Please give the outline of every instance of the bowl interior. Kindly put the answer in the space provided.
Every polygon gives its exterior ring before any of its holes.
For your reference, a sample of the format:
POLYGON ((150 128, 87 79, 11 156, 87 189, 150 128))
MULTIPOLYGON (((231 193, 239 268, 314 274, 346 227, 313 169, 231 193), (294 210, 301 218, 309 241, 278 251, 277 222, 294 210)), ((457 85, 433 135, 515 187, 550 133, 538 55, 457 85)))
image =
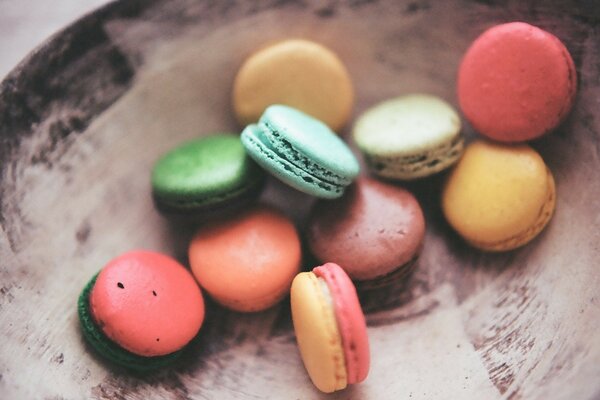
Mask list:
MULTIPOLYGON (((248 315, 229 312, 211 303, 201 336, 173 368, 140 378, 106 364, 85 344, 79 331, 75 304, 81 287, 111 258, 134 247, 163 251, 186 263, 187 244, 195 226, 169 223, 155 211, 150 195, 149 172, 158 157, 184 140, 215 132, 239 132, 229 104, 233 78, 243 59, 260 46, 283 38, 304 36, 334 49, 348 67, 357 91, 354 117, 378 101, 414 91, 435 94, 455 104, 456 71, 465 49, 484 29, 501 22, 524 20, 548 30, 562 39, 574 57, 580 89, 571 115, 557 131, 533 143, 553 172, 557 183, 557 209, 552 221, 542 234, 527 246, 505 254, 486 254, 468 247, 449 229, 440 212, 439 194, 444 175, 407 185, 423 204, 427 223, 426 241, 413 276, 389 298, 366 300, 373 366, 368 381, 327 398, 464 398, 591 399, 600 394, 600 299, 599 247, 600 199, 600 101, 600 6, 587 2, 444 1, 261 2, 257 3, 169 1, 114 3, 60 33, 22 63, 1 85, 0 102, 1 164, 0 233, 0 327, 5 342, 0 348, 0 391, 10 398, 61 396, 65 398, 320 398, 303 369, 294 339, 287 301, 269 311, 248 315)), ((301 230, 312 199, 271 179, 260 201, 275 205, 294 219, 301 230)), ((464 120, 464 131, 471 140, 476 134, 464 120)))

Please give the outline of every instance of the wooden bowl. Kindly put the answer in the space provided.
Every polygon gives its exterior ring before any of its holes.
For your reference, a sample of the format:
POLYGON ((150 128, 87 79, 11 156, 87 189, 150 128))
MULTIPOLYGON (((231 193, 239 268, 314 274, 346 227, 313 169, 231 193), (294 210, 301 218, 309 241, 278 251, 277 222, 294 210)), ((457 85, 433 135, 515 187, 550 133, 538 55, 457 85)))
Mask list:
MULTIPOLYGON (((45 43, 16 68, 0 86, 0 333, 0 398, 13 399, 288 399, 341 398, 362 399, 600 399, 600 94, 600 6, 595 1, 337 1, 270 1, 250 2, 173 0, 116 2, 79 21, 45 43), (367 317, 372 348, 372 368, 368 380, 331 396, 321 395, 311 384, 299 358, 286 301, 267 312, 245 315, 233 313, 209 303, 206 325, 185 356, 171 368, 141 378, 103 362, 83 341, 76 313, 76 299, 85 282, 111 258, 134 247, 164 251, 186 263, 186 247, 194 227, 170 224, 153 209, 148 174, 157 157, 186 139, 216 131, 239 131, 231 112, 230 95, 233 78, 243 59, 257 47, 280 38, 303 37, 318 41, 335 50, 349 67, 356 89, 355 116, 379 100, 414 91, 434 93, 456 104, 455 88, 458 63, 470 42, 492 24, 523 20, 548 30, 563 40, 573 56, 578 71, 579 91, 572 114, 558 130, 533 143, 555 175, 558 193, 556 215, 542 234, 528 246, 505 254, 485 254, 466 245, 449 228, 441 216, 438 197, 443 176, 410 185, 425 209, 428 227, 423 253, 405 286, 380 303, 370 298, 367 317)), ((271 180, 262 200, 276 204, 302 226, 311 199, 271 180)), ((464 128, 470 139, 476 135, 468 125, 464 128)))

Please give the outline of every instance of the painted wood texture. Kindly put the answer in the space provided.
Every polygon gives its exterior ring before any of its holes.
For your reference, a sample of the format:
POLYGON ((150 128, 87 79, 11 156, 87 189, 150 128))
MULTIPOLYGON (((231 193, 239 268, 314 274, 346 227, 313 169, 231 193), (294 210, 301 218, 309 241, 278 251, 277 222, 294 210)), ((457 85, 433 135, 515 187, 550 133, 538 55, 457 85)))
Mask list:
MULTIPOLYGON (((54 37, 16 69, 0 86, 0 393, 1 399, 398 399, 597 399, 600 395, 600 232, 600 183, 597 175, 600 165, 600 7, 594 1, 550 2, 488 1, 303 1, 219 2, 176 0, 114 3, 54 37), (194 226, 169 223, 155 212, 149 193, 149 169, 160 155, 182 141, 216 131, 238 131, 229 103, 233 76, 246 55, 267 42, 286 37, 309 37, 334 49, 347 64, 356 86, 355 116, 378 100, 413 91, 435 93, 455 104, 455 78, 460 58, 471 41, 489 25, 522 19, 553 32, 566 43, 576 63, 580 86, 575 108, 566 122, 554 133, 533 143, 554 173, 557 184, 557 212, 547 229, 527 247, 505 254, 485 254, 467 247, 446 225, 438 205, 442 176, 409 185, 423 205, 427 221, 426 243, 414 271, 403 284, 363 296, 372 348, 372 370, 366 382, 326 397, 311 386, 296 349, 287 300, 270 311, 246 315, 230 312, 210 303, 203 333, 174 367, 143 377, 129 374, 100 360, 83 341, 76 315, 76 297, 88 279, 111 258, 134 247, 165 251, 187 264, 185 252, 194 226)), ((261 200, 279 206, 301 226, 313 200, 271 180, 261 200)), ((471 139, 475 134, 467 124, 464 131, 471 139)))

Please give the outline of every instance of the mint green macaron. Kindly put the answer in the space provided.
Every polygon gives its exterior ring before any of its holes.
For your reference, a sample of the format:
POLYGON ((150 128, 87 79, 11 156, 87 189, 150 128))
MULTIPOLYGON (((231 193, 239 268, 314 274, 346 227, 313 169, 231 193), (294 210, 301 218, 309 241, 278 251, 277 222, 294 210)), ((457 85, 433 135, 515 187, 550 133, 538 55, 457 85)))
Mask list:
POLYGON ((154 200, 158 210, 165 213, 186 214, 195 214, 218 210, 240 204, 245 204, 259 196, 264 180, 264 173, 246 153, 237 134, 223 133, 199 138, 185 143, 167 153, 157 161, 152 171, 151 181, 154 200))
POLYGON ((464 139, 461 133, 461 121, 458 114, 451 105, 437 97, 425 94, 411 94, 382 102, 369 109, 360 116, 354 126, 352 135, 357 146, 363 154, 371 172, 378 176, 390 179, 411 180, 426 177, 439 172, 453 165, 460 157, 463 151, 464 139))
POLYGON ((346 143, 322 122, 296 109, 282 105, 272 105, 265 110, 258 123, 249 125, 242 131, 241 140, 249 155, 260 165, 277 178, 300 191, 322 198, 336 198, 342 196, 346 187, 358 176, 360 169, 358 161, 346 143))

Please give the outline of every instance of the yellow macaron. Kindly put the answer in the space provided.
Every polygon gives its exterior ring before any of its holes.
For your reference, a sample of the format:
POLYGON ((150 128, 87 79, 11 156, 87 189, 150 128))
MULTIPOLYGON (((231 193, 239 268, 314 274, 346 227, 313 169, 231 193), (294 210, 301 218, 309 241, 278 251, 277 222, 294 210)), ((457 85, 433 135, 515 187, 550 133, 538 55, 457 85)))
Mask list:
POLYGON ((327 393, 343 389, 347 386, 347 378, 341 333, 337 324, 331 296, 325 283, 319 280, 316 275, 311 272, 299 274, 293 281, 291 304, 298 343, 303 361, 311 379, 317 388, 327 393))
POLYGON ((256 122, 268 106, 275 104, 282 104, 296 108, 324 122, 333 130, 337 132, 345 125, 351 113, 354 99, 353 86, 346 68, 336 54, 324 46, 307 40, 297 39, 288 39, 258 50, 243 63, 235 78, 232 97, 234 111, 240 124, 245 125, 256 122))
POLYGON ((548 223, 554 211, 556 194, 553 176, 538 153, 527 145, 506 145, 483 141, 475 141, 467 147, 461 159, 449 176, 442 194, 442 209, 450 225, 468 242, 478 248, 489 251, 506 251, 522 246, 537 236, 548 223))

